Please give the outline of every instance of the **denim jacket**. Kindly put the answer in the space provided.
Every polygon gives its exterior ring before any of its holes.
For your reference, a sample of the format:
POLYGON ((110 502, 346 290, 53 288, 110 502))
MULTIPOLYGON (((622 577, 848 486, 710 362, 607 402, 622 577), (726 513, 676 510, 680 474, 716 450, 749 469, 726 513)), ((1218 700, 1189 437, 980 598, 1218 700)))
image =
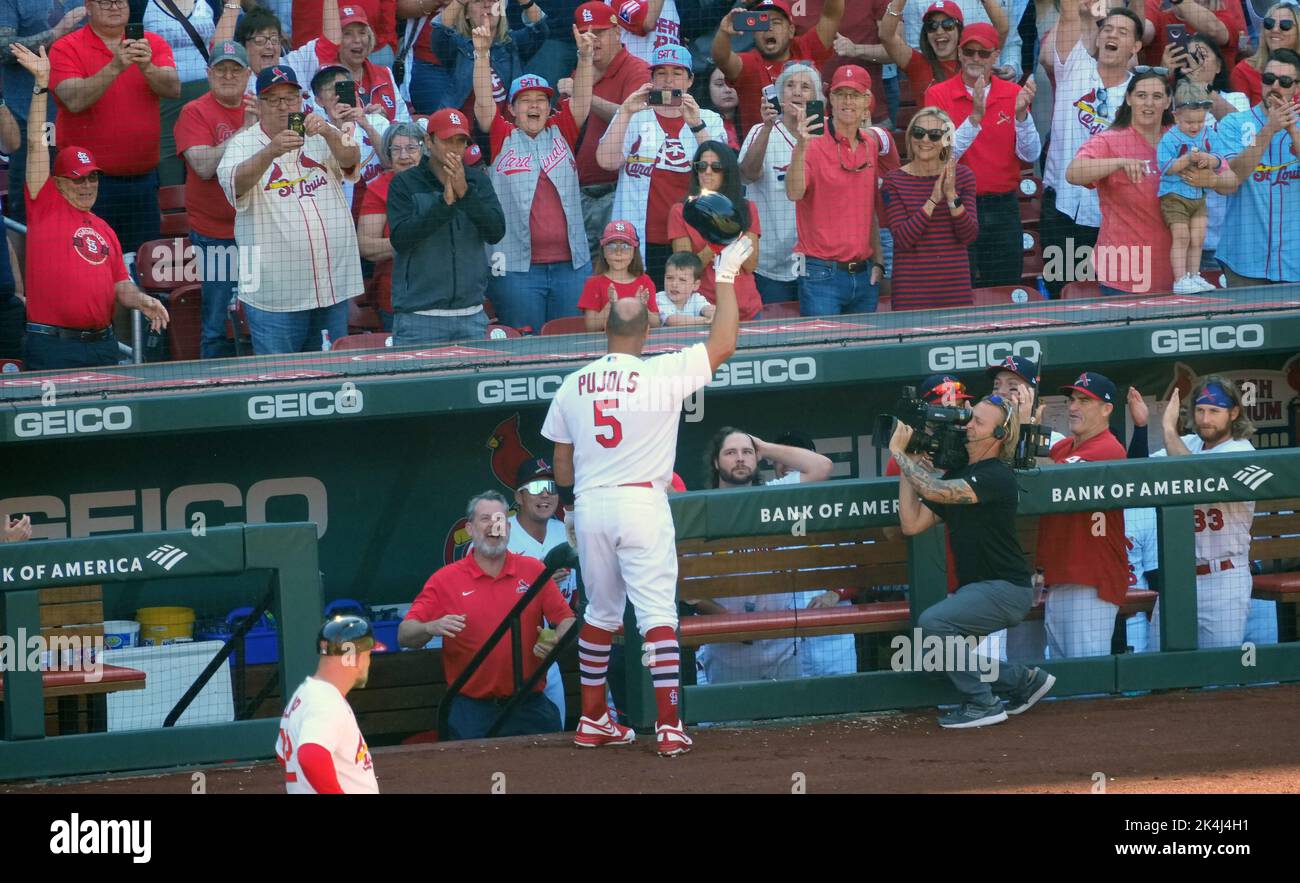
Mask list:
MULTIPOLYGON (((431 38, 433 53, 451 74, 451 82, 447 92, 440 97, 437 107, 463 107, 473 90, 474 51, 471 39, 463 36, 457 31, 443 25, 441 13, 432 20, 431 38)), ((515 79, 524 74, 523 64, 537 53, 549 35, 548 19, 543 12, 543 18, 511 32, 508 41, 494 43, 490 51, 491 67, 507 88, 515 79)))

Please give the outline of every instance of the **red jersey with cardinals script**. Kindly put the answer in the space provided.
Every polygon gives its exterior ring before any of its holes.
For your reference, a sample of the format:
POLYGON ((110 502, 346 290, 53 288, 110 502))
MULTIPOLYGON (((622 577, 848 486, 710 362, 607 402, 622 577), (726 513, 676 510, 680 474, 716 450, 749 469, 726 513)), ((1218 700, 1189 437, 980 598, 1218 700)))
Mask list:
POLYGON ((114 310, 116 284, 128 278, 118 237, 107 223, 92 213, 74 208, 58 190, 53 178, 44 184, 35 200, 24 187, 28 217, 26 272, 27 318, 30 322, 80 329, 102 329, 111 324, 114 310))

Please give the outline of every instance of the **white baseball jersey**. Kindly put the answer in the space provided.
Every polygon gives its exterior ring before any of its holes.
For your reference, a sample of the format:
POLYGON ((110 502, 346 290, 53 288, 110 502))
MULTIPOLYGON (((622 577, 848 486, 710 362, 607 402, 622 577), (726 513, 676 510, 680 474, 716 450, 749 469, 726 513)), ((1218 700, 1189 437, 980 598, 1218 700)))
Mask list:
POLYGON ((285 769, 287 794, 316 794, 299 764, 298 751, 304 744, 318 744, 330 752, 338 781, 345 793, 379 793, 371 755, 357 724, 353 711, 346 699, 331 683, 309 676, 295 692, 283 716, 275 751, 285 769))
POLYGON ((1153 571, 1159 568, 1156 517, 1155 508, 1144 507, 1124 510, 1124 516, 1130 574, 1129 588, 1147 591, 1150 587, 1144 573, 1153 571))
MULTIPOLYGON (((511 552, 528 556, 544 561, 546 553, 556 546, 568 542, 564 523, 554 518, 548 519, 546 535, 543 541, 539 542, 520 525, 517 514, 509 519, 510 531, 507 548, 511 552)), ((573 595, 576 590, 576 572, 570 571, 569 576, 562 582, 556 582, 567 603, 573 601, 573 595)))
MULTIPOLYGON (((1194 507, 1195 545, 1198 564, 1229 558, 1238 559, 1238 564, 1248 557, 1255 504, 1250 502, 1224 502, 1201 504, 1194 507)), ((1211 454, 1255 451, 1248 439, 1230 439, 1217 445, 1211 451, 1205 451, 1200 435, 1190 434, 1181 439, 1192 454, 1207 453, 1211 454)), ((1157 457, 1166 456, 1166 451, 1162 450, 1152 455, 1157 457)))
MULTIPOLYGON (((635 34, 625 29, 621 29, 621 42, 630 54, 635 56, 650 64, 654 50, 660 46, 668 44, 681 44, 680 17, 674 0, 665 0, 656 28, 647 35, 635 34)), ((617 14, 624 0, 606 0, 607 5, 611 6, 617 14)))
POLYGON ((660 491, 670 486, 683 401, 713 379, 707 348, 701 343, 672 354, 643 358, 611 352, 568 376, 553 399, 541 432, 551 442, 574 445, 575 495, 596 488, 650 482, 660 491))

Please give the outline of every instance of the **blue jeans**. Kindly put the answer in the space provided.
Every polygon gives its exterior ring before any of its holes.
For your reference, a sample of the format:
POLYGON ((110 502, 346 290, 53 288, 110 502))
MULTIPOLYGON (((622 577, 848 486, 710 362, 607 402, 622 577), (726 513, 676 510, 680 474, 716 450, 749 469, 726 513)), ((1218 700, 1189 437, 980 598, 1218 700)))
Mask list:
POLYGON ((799 299, 799 284, 797 280, 785 281, 773 280, 755 272, 755 281, 763 304, 794 301, 799 299))
POLYGON ((496 311, 497 320, 502 324, 519 329, 530 328, 532 333, 538 334, 545 322, 553 319, 580 315, 578 303, 584 284, 591 274, 590 262, 575 271, 570 262, 546 264, 533 264, 528 271, 489 277, 488 294, 496 311))
POLYGON ((801 316, 817 316, 876 312, 879 293, 878 285, 871 283, 871 266, 855 274, 838 267, 835 262, 807 257, 805 273, 799 280, 799 294, 801 316))
POLYGON ((108 223, 117 235, 124 254, 136 252, 144 242, 160 238, 159 178, 155 170, 142 175, 128 176, 101 175, 98 194, 92 212, 108 223))
POLYGON ((25 370, 41 370, 106 366, 119 364, 124 358, 119 349, 117 340, 111 333, 106 340, 90 342, 63 339, 50 335, 27 332, 25 341, 24 362, 25 370))
POLYGON ((201 359, 235 356, 234 342, 226 334, 229 313, 238 290, 239 259, 235 240, 211 238, 191 230, 189 237, 195 251, 195 258, 201 275, 202 329, 200 352, 201 359), (208 279, 210 268, 213 279, 208 279), (216 249, 228 249, 223 252, 216 249), (206 254, 211 249, 211 255, 206 254))
POLYGON ((395 346, 441 344, 469 340, 482 340, 486 337, 488 321, 485 310, 469 316, 428 316, 399 312, 393 315, 393 342, 395 346))
MULTIPOLYGON (((539 690, 522 699, 494 736, 502 737, 537 734, 561 731, 562 727, 559 711, 539 690)), ((494 700, 458 696, 452 702, 448 722, 451 739, 474 739, 485 738, 488 730, 500 712, 501 706, 494 700)))
POLYGON ((261 355, 320 351, 322 343, 322 331, 328 331, 332 342, 348 335, 348 299, 331 306, 300 311, 276 312, 261 310, 245 302, 244 307, 252 339, 254 354, 261 355))
POLYGON ((452 79, 449 70, 443 66, 429 64, 411 57, 408 61, 412 64, 409 88, 411 100, 418 114, 431 114, 442 107, 444 98, 450 87, 452 79))
POLYGON ((896 126, 901 98, 898 76, 883 79, 884 88, 888 111, 888 116, 891 126, 896 126))

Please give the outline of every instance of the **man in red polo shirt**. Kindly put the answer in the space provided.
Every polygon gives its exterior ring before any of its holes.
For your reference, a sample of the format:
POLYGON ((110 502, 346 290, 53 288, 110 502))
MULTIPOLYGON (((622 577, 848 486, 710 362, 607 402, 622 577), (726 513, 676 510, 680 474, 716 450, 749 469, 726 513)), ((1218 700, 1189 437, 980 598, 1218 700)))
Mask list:
MULTIPOLYGON (((26 256, 27 332, 24 359, 30 370, 116 365, 121 359, 112 326, 115 305, 142 310, 154 331, 167 327, 168 313, 159 301, 139 290, 129 279, 118 237, 106 222, 92 213, 100 187, 101 170, 91 151, 68 145, 55 157, 53 186, 49 186, 50 168, 48 153, 40 149, 29 154, 25 175, 28 226, 26 256)), ((51 79, 51 64, 42 47, 38 56, 16 42, 10 49, 18 63, 33 75, 37 92, 44 93, 51 79)), ((42 144, 47 112, 45 101, 32 101, 28 121, 28 143, 42 144)))
POLYGON ((57 105, 56 144, 77 144, 93 152, 103 171, 94 212, 113 228, 126 252, 135 252, 142 243, 160 236, 157 170, 161 129, 159 99, 180 97, 180 83, 170 47, 160 36, 147 32, 141 40, 124 40, 125 27, 130 14, 127 0, 87 0, 88 25, 56 41, 50 49, 51 85, 57 105))
MULTIPOLYGON (((603 169, 596 160, 597 149, 610 121, 630 95, 650 80, 649 67, 645 61, 629 53, 622 44, 614 10, 599 0, 590 0, 574 10, 575 26, 580 33, 594 32, 593 57, 595 81, 593 86, 590 113, 575 151, 580 185, 584 222, 591 254, 597 254, 602 233, 611 218, 618 171, 603 169)), ((566 81, 561 81, 561 93, 566 81)))
POLYGON ((1162 0, 1145 0, 1142 59, 1146 65, 1160 65, 1168 42, 1168 29, 1170 25, 1183 25, 1187 34, 1202 33, 1219 45, 1224 57, 1224 71, 1232 72, 1239 59, 1239 39, 1247 29, 1242 4, 1236 0, 1171 0, 1167 3, 1162 0))
POLYGON ((830 112, 825 133, 811 132, 808 117, 801 117, 785 182, 787 197, 796 202, 797 252, 803 256, 803 269, 798 278, 801 316, 875 312, 884 266, 879 262, 880 234, 876 212, 879 142, 863 128, 869 118, 872 98, 869 73, 857 65, 840 66, 830 87, 830 112))
POLYGON ((991 25, 976 22, 963 30, 959 45, 960 75, 932 85, 925 92, 923 106, 936 106, 945 111, 958 127, 954 135, 953 156, 975 171, 979 236, 969 249, 972 285, 976 287, 1019 284, 1023 268, 1022 227, 1019 212, 1020 161, 1035 162, 1041 151, 1040 137, 1029 113, 1035 90, 1032 77, 1023 88, 993 75, 999 48, 997 33, 991 25))
MULTIPOLYGON (((418 650, 433 637, 442 637, 443 664, 448 684, 456 680, 545 567, 538 559, 508 552, 510 528, 506 498, 492 490, 470 499, 467 528, 473 542, 470 554, 432 574, 399 627, 398 640, 402 646, 418 650)), ((453 701, 448 722, 454 739, 483 738, 514 691, 512 649, 509 640, 500 641, 453 701)), ((529 678, 561 637, 572 627, 576 619, 552 579, 521 615, 523 642, 536 641, 523 658, 523 679, 529 678), (543 634, 543 619, 556 624, 554 634, 543 634)), ((512 711, 497 732, 498 736, 525 735, 562 730, 558 709, 544 695, 544 677, 512 711)))
MULTIPOLYGON (((879 37, 879 23, 888 15, 889 0, 858 0, 858 2, 847 4, 832 45, 833 55, 819 68, 824 82, 832 81, 836 69, 845 64, 857 64, 867 69, 872 78, 872 93, 880 99, 873 102, 872 121, 878 124, 889 117, 890 105, 883 97, 887 95, 885 79, 892 80, 896 94, 898 70, 879 37), (882 70, 882 66, 888 66, 888 70, 882 70)), ((806 0, 801 5, 802 12, 795 10, 794 25, 797 30, 806 32, 815 28, 822 16, 825 0, 806 0)), ((894 94, 890 100, 896 104, 898 96, 894 94)))
MULTIPOLYGON (((1043 569, 1047 590, 1044 621, 1052 658, 1109 655, 1118 611, 1126 596, 1129 575, 1123 509, 1087 510, 1041 516, 1039 523, 1036 562, 1043 569)), ((1114 383, 1097 372, 1083 372, 1073 384, 1060 388, 1070 398, 1068 407, 1070 436, 1051 447, 1050 458, 1057 464, 1125 460, 1125 448, 1109 429, 1109 419, 1118 395, 1114 383)))
MULTIPOLYGON (((826 0, 819 20, 814 28, 796 37, 791 0, 761 0, 752 11, 770 13, 771 30, 755 32, 755 49, 737 54, 732 51, 731 40, 737 35, 729 13, 722 19, 712 44, 712 57, 717 67, 723 70, 727 82, 733 85, 739 95, 738 116, 738 134, 743 138, 751 127, 762 122, 762 89, 773 84, 787 62, 793 60, 808 60, 819 66, 831 57, 833 44, 845 9, 845 0, 826 0)), ((733 11, 743 11, 744 7, 737 6, 733 11)))
POLYGON ((246 50, 232 39, 215 46, 208 65, 209 92, 184 105, 175 128, 177 154, 184 158, 188 171, 185 187, 185 205, 190 224, 190 237, 202 284, 202 332, 199 356, 204 359, 236 355, 233 343, 226 335, 227 314, 238 291, 238 264, 234 230, 235 208, 229 203, 215 175, 231 135, 258 122, 255 102, 244 93, 249 66, 246 50))

